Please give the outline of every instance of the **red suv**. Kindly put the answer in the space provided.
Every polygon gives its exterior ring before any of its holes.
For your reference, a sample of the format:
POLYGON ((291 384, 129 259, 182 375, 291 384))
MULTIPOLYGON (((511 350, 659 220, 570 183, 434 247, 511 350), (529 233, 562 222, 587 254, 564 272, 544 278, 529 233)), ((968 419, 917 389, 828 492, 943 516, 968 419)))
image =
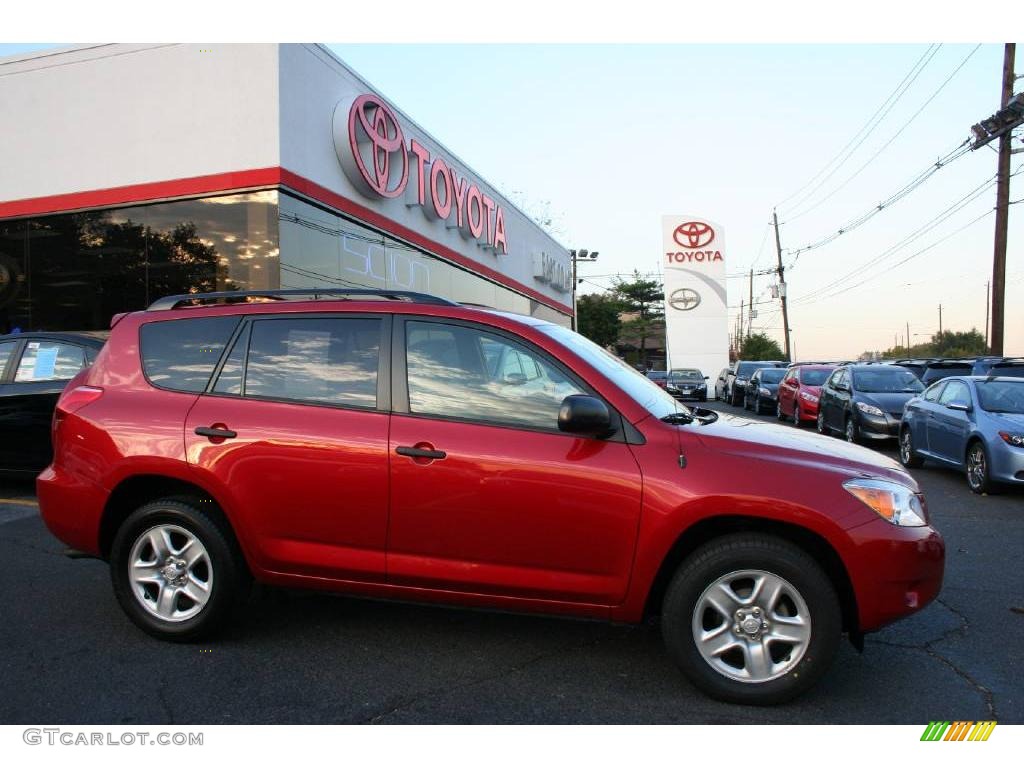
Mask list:
POLYGON ((836 366, 824 364, 801 364, 790 367, 779 386, 776 413, 777 417, 780 421, 789 418, 795 426, 799 427, 805 421, 816 422, 821 387, 836 366))
POLYGON ((127 615, 157 638, 188 641, 209 635, 229 618, 253 581, 395 599, 411 599, 634 622, 658 612, 669 653, 691 680, 711 696, 744 703, 778 703, 807 689, 828 668, 844 631, 853 640, 926 606, 941 589, 944 541, 929 524, 920 488, 902 467, 870 450, 764 423, 687 407, 609 353, 564 327, 543 320, 461 305, 415 293, 325 291, 230 293, 172 297, 114 321, 110 339, 92 367, 73 378, 59 400, 53 422, 55 460, 37 479, 41 513, 50 530, 70 548, 109 560, 114 592, 127 615))

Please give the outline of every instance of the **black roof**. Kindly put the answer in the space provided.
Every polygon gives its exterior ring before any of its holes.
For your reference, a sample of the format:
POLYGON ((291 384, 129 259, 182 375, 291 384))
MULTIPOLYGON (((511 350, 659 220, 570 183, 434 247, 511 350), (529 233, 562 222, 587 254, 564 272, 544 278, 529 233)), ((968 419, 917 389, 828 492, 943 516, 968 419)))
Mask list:
POLYGON ((12 334, 0 335, 0 342, 11 341, 17 341, 25 339, 32 340, 51 340, 72 342, 98 349, 104 345, 109 335, 109 331, 31 331, 12 334))

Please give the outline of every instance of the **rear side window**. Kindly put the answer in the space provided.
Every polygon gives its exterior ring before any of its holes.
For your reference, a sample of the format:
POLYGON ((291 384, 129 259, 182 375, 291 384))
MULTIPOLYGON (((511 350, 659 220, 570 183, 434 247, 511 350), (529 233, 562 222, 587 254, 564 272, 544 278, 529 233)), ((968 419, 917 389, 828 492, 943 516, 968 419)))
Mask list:
POLYGON ((213 371, 239 320, 238 316, 191 318, 147 323, 141 327, 140 335, 143 365, 146 376, 156 386, 167 389, 190 392, 202 392, 206 387, 213 371))
MULTIPOLYGON (((377 384, 381 336, 381 320, 377 318, 288 318, 256 321, 252 324, 245 367, 243 396, 370 408, 377 408, 377 384)), ((241 364, 241 356, 232 351, 233 364, 241 364)))
POLYGON ((63 342, 49 341, 31 341, 26 344, 13 381, 21 383, 29 382, 69 380, 86 366, 85 350, 80 346, 63 342))

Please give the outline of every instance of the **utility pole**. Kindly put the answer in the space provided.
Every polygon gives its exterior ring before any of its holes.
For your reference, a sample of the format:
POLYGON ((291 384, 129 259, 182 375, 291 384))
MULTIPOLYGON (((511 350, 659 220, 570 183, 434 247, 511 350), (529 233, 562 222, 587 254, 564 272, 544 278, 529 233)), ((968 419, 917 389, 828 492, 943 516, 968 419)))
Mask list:
POLYGON ((989 345, 989 321, 990 299, 990 282, 986 282, 985 322, 985 346, 986 352, 990 352, 989 345))
POLYGON ((744 301, 745 300, 741 299, 741 307, 738 319, 739 321, 739 341, 737 347, 738 350, 741 347, 744 336, 743 332, 744 328, 744 314, 745 308, 744 301))
POLYGON ((943 330, 942 321, 942 305, 940 304, 938 308, 939 312, 939 334, 941 339, 942 334, 943 330))
POLYGON ((790 353, 790 331, 788 317, 788 312, 784 274, 784 269, 783 265, 777 213, 773 209, 773 219, 777 252, 777 260, 779 280, 779 292, 781 300, 783 319, 785 350, 786 359, 792 361, 790 353))
POLYGON ((753 278, 753 270, 751 267, 749 279, 749 293, 748 312, 747 335, 750 336, 752 329, 754 314, 754 308, 752 288, 753 278))
MULTIPOLYGON (((1006 257, 1008 230, 1009 193, 1009 182, 1011 155, 1011 132, 1007 131, 999 139, 993 267, 991 285, 991 354, 1003 356, 1004 350, 1004 312, 1006 257)), ((1013 97, 1015 43, 1006 43, 1004 52, 1000 106, 1004 109, 1013 97)))
POLYGON ((906 322, 906 328, 905 345, 908 355, 910 351, 910 341, 909 326, 909 322, 906 322))

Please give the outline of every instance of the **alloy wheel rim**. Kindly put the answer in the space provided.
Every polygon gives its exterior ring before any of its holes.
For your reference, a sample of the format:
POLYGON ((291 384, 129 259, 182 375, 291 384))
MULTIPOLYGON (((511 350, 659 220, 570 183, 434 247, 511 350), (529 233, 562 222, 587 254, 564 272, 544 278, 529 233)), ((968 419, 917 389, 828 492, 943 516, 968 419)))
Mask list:
POLYGON ((852 420, 848 420, 846 427, 846 438, 848 442, 855 442, 855 428, 854 424, 852 420))
POLYGON ((820 411, 817 418, 817 426, 818 432, 824 434, 825 429, 824 418, 823 414, 820 411))
POLYGON ((706 663, 723 676, 745 683, 762 683, 779 678, 794 669, 805 655, 812 636, 812 624, 808 606, 797 589, 784 578, 764 570, 751 569, 730 572, 708 586, 697 600, 692 619, 692 634, 698 651, 706 663))
POLYGON ((209 554, 198 537, 181 526, 170 524, 161 524, 150 528, 139 535, 132 547, 129 558, 129 578, 132 594, 141 606, 151 615, 168 622, 182 622, 196 616, 208 603, 213 587, 213 569, 209 554))
POLYGON ((976 445, 971 451, 968 462, 968 477, 969 481, 973 487, 978 488, 983 484, 985 473, 985 460, 984 453, 980 446, 976 445))
POLYGON ((800 409, 798 404, 794 406, 793 419, 793 423, 796 427, 800 425, 800 409))

